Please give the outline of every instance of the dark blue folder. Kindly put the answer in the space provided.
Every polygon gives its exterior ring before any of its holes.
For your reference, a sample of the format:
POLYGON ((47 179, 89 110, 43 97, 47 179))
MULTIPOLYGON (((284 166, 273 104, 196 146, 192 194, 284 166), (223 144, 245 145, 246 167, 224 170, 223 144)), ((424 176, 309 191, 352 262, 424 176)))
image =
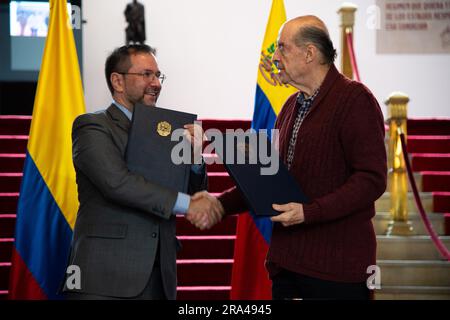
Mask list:
POLYGON ((244 197, 251 210, 258 216, 272 216, 281 214, 272 208, 272 204, 285 204, 290 202, 307 203, 308 199, 299 186, 282 161, 265 133, 252 131, 252 132, 241 133, 246 137, 238 139, 236 133, 227 133, 223 135, 223 150, 216 149, 216 152, 223 162, 226 169, 234 181, 244 197), (262 163, 260 157, 256 155, 256 163, 252 164, 250 161, 256 152, 258 154, 260 149, 268 154, 278 157, 279 163, 278 171, 272 175, 265 175, 261 174, 261 169, 269 166, 262 163), (239 157, 247 159, 244 164, 236 163, 239 157), (258 141, 256 148, 250 141, 258 141), (233 150, 233 157, 230 157, 230 153, 230 146, 233 150), (265 139, 265 143, 259 142, 265 139), (242 141, 246 141, 244 147, 242 141))
POLYGON ((177 191, 186 193, 188 188, 190 164, 176 164, 172 162, 171 155, 172 149, 179 143, 187 144, 186 149, 190 148, 189 142, 184 139, 184 142, 171 141, 171 134, 173 130, 182 128, 186 124, 191 124, 196 120, 197 116, 193 114, 155 107, 150 107, 138 104, 134 107, 132 123, 129 134, 126 155, 126 162, 130 171, 141 175, 149 181, 177 191))

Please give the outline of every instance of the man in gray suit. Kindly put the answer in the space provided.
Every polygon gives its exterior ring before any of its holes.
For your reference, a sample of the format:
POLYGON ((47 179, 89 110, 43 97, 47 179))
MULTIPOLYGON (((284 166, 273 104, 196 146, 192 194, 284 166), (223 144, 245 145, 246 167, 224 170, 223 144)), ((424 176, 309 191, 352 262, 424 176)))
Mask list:
MULTIPOLYGON (((154 48, 144 45, 130 45, 116 49, 108 58, 105 65, 105 73, 108 85, 113 97, 113 103, 105 110, 77 117, 73 125, 73 160, 76 172, 80 205, 75 226, 69 265, 78 267, 81 272, 81 288, 73 288, 66 283, 63 290, 69 299, 176 299, 176 252, 181 247, 175 235, 175 214, 187 214, 187 218, 198 227, 202 228, 221 219, 219 201, 192 198, 188 195, 171 190, 147 180, 139 175, 129 172, 124 159, 133 107, 138 102, 153 108, 158 98, 164 78, 157 65, 154 48)), ((207 181, 205 165, 192 165, 189 180, 189 194, 206 189, 207 181)), ((200 130, 200 137, 204 136, 199 126, 187 125, 186 135, 196 149, 203 144, 193 132, 200 130)))

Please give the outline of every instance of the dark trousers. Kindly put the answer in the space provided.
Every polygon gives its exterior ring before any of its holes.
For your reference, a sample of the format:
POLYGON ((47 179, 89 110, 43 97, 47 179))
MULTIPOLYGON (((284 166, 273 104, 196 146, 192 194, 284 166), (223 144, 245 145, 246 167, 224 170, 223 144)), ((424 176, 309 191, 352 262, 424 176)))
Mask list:
POLYGON ((272 278, 272 298, 275 300, 287 300, 298 299, 311 300, 315 299, 362 300, 369 300, 370 296, 370 292, 365 282, 363 283, 347 283, 328 281, 316 278, 310 277, 283 269, 283 270, 272 278))
POLYGON ((164 291, 162 280, 161 271, 159 263, 155 263, 151 276, 147 284, 142 293, 135 297, 127 298, 114 297, 104 296, 89 294, 74 292, 65 292, 65 296, 66 300, 167 300, 164 291))

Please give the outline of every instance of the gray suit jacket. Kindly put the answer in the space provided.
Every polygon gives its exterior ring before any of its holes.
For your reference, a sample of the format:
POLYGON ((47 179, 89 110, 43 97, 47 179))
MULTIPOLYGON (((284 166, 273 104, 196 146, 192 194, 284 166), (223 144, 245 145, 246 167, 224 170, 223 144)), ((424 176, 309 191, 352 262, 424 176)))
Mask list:
MULTIPOLYGON (((164 290, 168 299, 176 299, 176 253, 180 245, 175 235, 176 231, 175 218, 172 212, 177 196, 177 192, 148 181, 141 176, 129 172, 124 160, 130 124, 129 120, 115 105, 111 105, 107 110, 80 116, 74 121, 72 134, 73 144, 73 162, 75 167, 80 205, 75 226, 69 264, 79 266, 81 271, 81 289, 70 291, 98 295, 116 297, 135 297, 141 293, 149 280, 155 260, 159 241, 160 251, 160 260, 164 290)), ((189 193, 207 189, 207 179, 205 171, 200 175, 190 172, 189 193)), ((65 286, 63 291, 69 290, 65 286)))

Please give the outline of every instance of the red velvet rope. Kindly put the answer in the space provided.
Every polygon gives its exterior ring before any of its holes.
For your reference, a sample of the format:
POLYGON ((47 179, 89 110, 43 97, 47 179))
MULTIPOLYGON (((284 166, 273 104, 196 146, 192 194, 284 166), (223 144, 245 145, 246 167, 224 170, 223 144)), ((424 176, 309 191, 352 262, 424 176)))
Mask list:
POLYGON ((439 238, 433 227, 430 222, 428 216, 425 211, 422 204, 417 188, 409 160, 408 155, 406 148, 406 144, 405 137, 404 133, 401 133, 400 136, 403 154, 405 162, 410 183, 413 190, 414 197, 422 219, 428 232, 429 233, 434 244, 444 259, 450 261, 450 253, 439 238))
POLYGON ((353 36, 352 32, 347 32, 346 35, 346 40, 348 47, 350 58, 350 60, 352 68, 356 81, 360 82, 359 70, 358 69, 355 56, 353 45, 353 36))

